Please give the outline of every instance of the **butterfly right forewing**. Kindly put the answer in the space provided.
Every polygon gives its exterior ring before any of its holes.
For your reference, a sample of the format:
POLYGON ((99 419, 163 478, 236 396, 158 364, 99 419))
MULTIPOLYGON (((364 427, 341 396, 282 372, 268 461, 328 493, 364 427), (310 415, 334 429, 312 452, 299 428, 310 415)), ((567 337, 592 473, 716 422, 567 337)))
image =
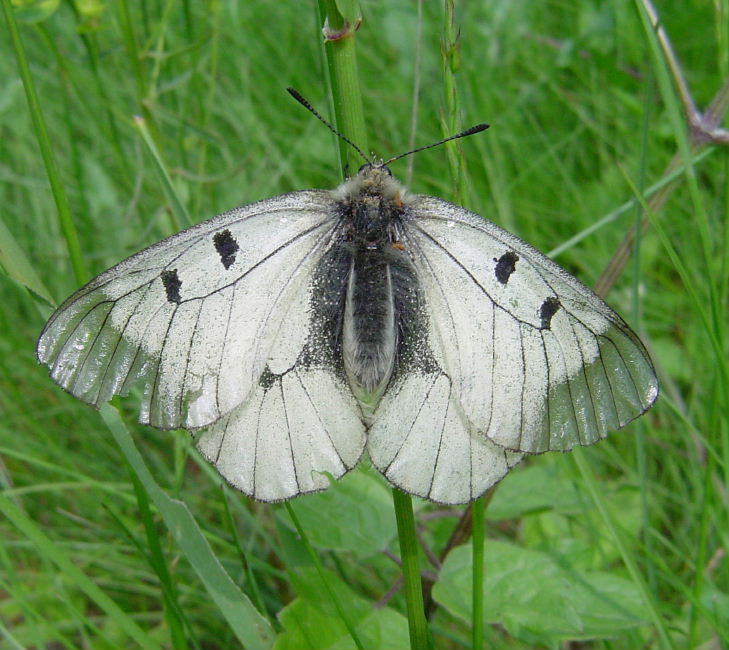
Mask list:
POLYGON ((476 430, 507 449, 531 453, 569 449, 578 444, 590 444, 621 427, 648 409, 657 396, 657 381, 647 351, 621 318, 591 291, 535 249, 504 230, 466 210, 433 197, 418 197, 411 207, 417 216, 408 231, 431 318, 429 326, 431 346, 442 351, 444 367, 454 384, 463 412, 476 430))

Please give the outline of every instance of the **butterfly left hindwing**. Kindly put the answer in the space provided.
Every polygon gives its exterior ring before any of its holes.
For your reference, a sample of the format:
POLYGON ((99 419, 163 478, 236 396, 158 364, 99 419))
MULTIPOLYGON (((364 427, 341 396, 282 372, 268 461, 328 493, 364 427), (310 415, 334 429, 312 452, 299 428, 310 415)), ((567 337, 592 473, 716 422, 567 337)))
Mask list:
POLYGON ((316 301, 316 283, 310 283, 293 296, 289 308, 281 317, 276 338, 268 352, 266 364, 252 393, 230 413, 203 432, 198 441, 198 448, 230 484, 249 496, 266 501, 277 501, 329 487, 330 476, 336 480, 357 465, 365 446, 365 432, 357 402, 347 384, 336 346, 323 344, 320 329, 329 326, 321 318, 312 318, 311 307, 316 301))

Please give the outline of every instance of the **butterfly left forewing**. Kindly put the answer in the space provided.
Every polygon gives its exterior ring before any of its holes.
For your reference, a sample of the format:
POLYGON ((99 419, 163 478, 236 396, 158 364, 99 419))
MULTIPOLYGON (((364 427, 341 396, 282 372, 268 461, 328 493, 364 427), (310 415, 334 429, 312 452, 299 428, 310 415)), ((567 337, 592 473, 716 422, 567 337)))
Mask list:
POLYGON ((39 361, 48 364, 54 381, 79 398, 96 406, 117 394, 125 394, 134 383, 142 386, 144 394, 140 411, 140 421, 164 428, 183 426, 194 428, 210 424, 236 407, 252 391, 264 366, 267 349, 275 337, 289 297, 305 284, 306 270, 315 266, 331 226, 327 193, 312 191, 287 194, 240 208, 193 227, 152 246, 103 273, 67 299, 52 316, 39 338, 37 353, 39 361))
POLYGON ((516 237, 464 209, 432 197, 418 197, 412 203, 413 214, 407 243, 413 250, 430 315, 431 347, 442 349, 444 367, 452 378, 462 408, 475 430, 508 449, 530 452, 568 449, 578 444, 591 444, 645 412, 657 397, 657 383, 650 359, 640 341, 619 316, 598 297, 538 251, 516 237))

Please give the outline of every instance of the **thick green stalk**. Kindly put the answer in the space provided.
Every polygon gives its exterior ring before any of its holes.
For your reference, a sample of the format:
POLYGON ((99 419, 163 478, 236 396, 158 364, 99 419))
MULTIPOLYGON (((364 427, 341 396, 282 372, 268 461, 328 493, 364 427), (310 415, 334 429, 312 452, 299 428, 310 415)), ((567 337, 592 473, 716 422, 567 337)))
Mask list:
MULTIPOLYGON (((319 0, 320 15, 324 21, 325 54, 330 75, 336 124, 337 128, 359 146, 363 151, 367 151, 367 141, 356 59, 355 38, 361 18, 356 3, 348 3, 348 15, 342 15, 339 10, 345 3, 336 3, 332 0, 319 0)), ((422 588, 418 558, 418 544, 415 532, 414 518, 410 496, 394 488, 393 495, 402 559, 405 590, 411 642, 411 648, 420 650, 431 647, 424 611, 422 588)), ((340 158, 344 174, 350 173, 360 165, 358 154, 350 147, 340 142, 340 158)))
MULTIPOLYGON (((356 62, 355 35, 361 19, 358 10, 352 3, 349 15, 343 16, 334 0, 320 0, 320 13, 325 19, 325 53, 330 74, 336 123, 337 127, 363 150, 368 151, 363 109, 356 62)), ((397 521, 402 561, 411 643, 412 649, 422 649, 430 646, 423 604, 422 586, 418 560, 418 545, 415 533, 414 518, 410 496, 393 488, 393 499, 397 521)), ((340 158, 344 174, 350 173, 361 163, 356 152, 340 141, 340 158)))
POLYGON ((477 650, 483 649, 483 605, 484 553, 485 529, 485 498, 481 496, 472 503, 472 548, 473 552, 472 581, 472 649, 477 650))
POLYGON ((411 650, 421 650, 432 647, 429 636, 424 611, 423 595, 418 553, 419 548, 415 528, 411 496, 394 487, 392 491, 396 517, 402 564, 404 590, 406 598, 411 650))
MULTIPOLYGON (((330 77, 335 123, 338 130, 348 137, 364 151, 368 151, 366 130, 359 81, 356 56, 356 31, 361 20, 358 8, 354 7, 347 17, 341 14, 334 0, 319 0, 319 8, 324 30, 324 51, 330 77)), ((351 175, 363 163, 357 152, 340 140, 339 147, 341 168, 344 176, 351 175)))

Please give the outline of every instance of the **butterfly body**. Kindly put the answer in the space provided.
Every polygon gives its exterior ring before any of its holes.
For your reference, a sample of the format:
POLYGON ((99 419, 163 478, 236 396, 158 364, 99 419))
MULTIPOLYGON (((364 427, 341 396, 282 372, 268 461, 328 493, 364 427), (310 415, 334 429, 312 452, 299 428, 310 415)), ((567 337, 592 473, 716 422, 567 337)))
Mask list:
POLYGON ((342 234, 337 239, 347 266, 346 284, 341 333, 344 367, 353 392, 361 402, 366 420, 369 413, 368 404, 375 404, 386 389, 403 342, 402 334, 414 319, 412 297, 418 293, 417 276, 407 252, 397 242, 408 210, 403 200, 405 192, 386 167, 366 164, 358 174, 335 191, 336 198, 332 210, 342 225, 342 234))
POLYGON ((57 384, 94 406, 137 385, 142 388, 141 421, 161 428, 201 429, 197 446, 231 484, 259 500, 274 501, 321 489, 354 467, 366 451, 374 465, 394 486, 444 504, 469 502, 501 478, 523 455, 593 443, 643 413, 656 399, 658 388, 651 362, 641 342, 619 316, 586 287, 525 242, 467 210, 433 197, 408 194, 383 165, 369 165, 334 191, 302 190, 244 206, 170 237, 111 268, 67 299, 51 317, 39 339, 37 353, 57 384))

